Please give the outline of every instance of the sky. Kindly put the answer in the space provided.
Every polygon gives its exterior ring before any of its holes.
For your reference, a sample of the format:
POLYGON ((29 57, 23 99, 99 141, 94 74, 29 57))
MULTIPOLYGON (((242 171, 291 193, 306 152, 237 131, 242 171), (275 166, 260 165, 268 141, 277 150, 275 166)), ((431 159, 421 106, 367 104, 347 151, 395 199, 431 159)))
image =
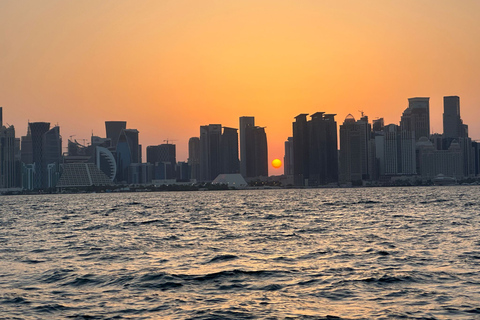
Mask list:
MULTIPOLYGON (((284 142, 292 133, 292 122, 297 114, 320 112, 335 113, 338 127, 350 112, 357 120, 362 110, 371 120, 383 117, 386 124, 398 123, 410 97, 430 97, 431 132, 442 133, 443 96, 460 95, 461 115, 473 139, 480 138, 480 0, 368 0, 356 1, 210 0, 102 1, 0 0, 0 104, 3 108, 4 123, 15 126, 17 138, 26 134, 28 122, 44 121, 59 125, 64 144, 71 137, 82 143, 92 135, 105 136, 104 121, 126 119, 128 128, 138 129, 142 146, 157 145, 167 140, 176 145, 178 162, 188 159, 188 138, 199 135, 200 125, 215 124, 238 128, 240 116, 254 116, 256 124, 266 128, 270 161, 284 156, 284 142)), ((269 174, 283 174, 283 167, 276 170, 269 166, 269 174)))

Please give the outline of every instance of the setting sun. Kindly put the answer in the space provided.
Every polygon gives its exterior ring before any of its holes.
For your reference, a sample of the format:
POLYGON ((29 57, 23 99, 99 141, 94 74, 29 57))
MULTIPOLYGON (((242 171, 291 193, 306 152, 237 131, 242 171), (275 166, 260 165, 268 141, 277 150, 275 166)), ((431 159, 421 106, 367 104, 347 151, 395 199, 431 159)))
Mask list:
POLYGON ((276 169, 280 168, 282 165, 282 161, 278 159, 274 159, 272 162, 272 166, 276 169))

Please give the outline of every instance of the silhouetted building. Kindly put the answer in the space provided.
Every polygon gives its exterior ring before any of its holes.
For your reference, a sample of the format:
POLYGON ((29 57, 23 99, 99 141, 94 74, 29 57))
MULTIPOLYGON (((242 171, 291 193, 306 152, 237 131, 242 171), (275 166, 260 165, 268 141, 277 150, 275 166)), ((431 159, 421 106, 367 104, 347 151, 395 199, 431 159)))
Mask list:
POLYGON ((112 148, 116 148, 121 132, 126 129, 126 121, 105 121, 106 133, 106 137, 112 141, 111 146, 112 148))
POLYGON ((173 144, 163 144, 156 146, 148 146, 146 152, 147 150, 147 162, 154 165, 161 162, 171 164, 165 168, 167 168, 165 177, 161 179, 175 179, 176 177, 175 169, 176 163, 176 146, 173 144))
POLYGON ((439 176, 451 178, 458 180, 462 179, 464 173, 462 151, 460 146, 455 139, 446 150, 440 150, 436 149, 432 142, 424 136, 417 143, 418 157, 419 161, 420 175, 423 181, 432 181, 439 176))
POLYGON ((238 136, 237 129, 233 128, 224 127, 220 143, 222 163, 221 169, 221 173, 229 174, 234 173, 239 173, 240 169, 240 165, 238 155, 238 136))
POLYGON ((60 130, 59 126, 56 126, 44 133, 43 138, 42 166, 43 178, 43 184, 42 188, 54 188, 59 178, 60 174, 60 165, 62 162, 62 140, 60 134, 60 130))
POLYGON ((468 127, 464 125, 462 120, 460 116, 460 98, 457 96, 445 96, 444 99, 443 127, 444 131, 444 138, 449 140, 449 144, 453 139, 463 138, 468 136, 468 127))
POLYGON ((252 148, 248 146, 253 142, 249 142, 246 137, 246 131, 248 127, 255 127, 255 122, 254 117, 248 116, 244 116, 239 118, 240 143, 240 172, 243 177, 247 177, 247 165, 248 149, 252 148))
POLYGON ((31 135, 32 147, 32 161, 34 165, 34 174, 33 189, 39 189, 44 188, 43 178, 46 176, 46 167, 43 166, 44 160, 43 161, 44 143, 44 134, 50 130, 50 123, 44 122, 35 122, 33 123, 29 123, 29 130, 31 135))
POLYGON ((430 133, 429 110, 429 98, 408 98, 409 106, 403 113, 400 124, 401 131, 406 131, 411 133, 414 137, 415 141, 418 141, 422 137, 429 137, 430 133))
POLYGON ((188 145, 189 149, 188 158, 188 163, 190 167, 190 175, 191 179, 199 180, 200 178, 200 138, 196 137, 193 137, 189 139, 189 143, 188 145))
POLYGON ((383 118, 379 118, 372 121, 372 131, 377 132, 383 131, 384 129, 384 120, 383 118))
POLYGON ((300 186, 307 185, 314 186, 338 182, 338 162, 337 139, 337 126, 334 118, 335 114, 326 114, 323 112, 317 112, 311 116, 311 120, 307 121, 307 114, 301 114, 294 118, 297 120, 293 123, 294 180, 294 184, 300 186))
MULTIPOLYGON (((13 126, 6 127, 4 126, 0 126, 0 188, 12 188, 18 186, 16 179, 15 150, 15 130, 13 126)), ((2 110, 0 107, 0 125, 2 120, 2 110)))
POLYGON ((340 127, 340 164, 339 177, 340 182, 345 183, 351 182, 354 183, 358 183, 364 180, 370 180, 372 172, 372 163, 370 148, 371 127, 366 116, 357 121, 354 118, 350 113, 346 118, 344 122, 340 127))
POLYGON ((118 139, 116 150, 117 169, 117 173, 116 177, 117 181, 122 182, 128 182, 128 169, 131 163, 139 163, 139 157, 138 130, 134 129, 125 129, 122 130, 118 139))
POLYGON ((246 165, 246 178, 268 177, 268 150, 266 134, 264 127, 253 126, 253 127, 248 126, 245 130, 246 146, 246 165))
POLYGON ((286 142, 285 140, 285 145, 284 166, 284 174, 287 175, 293 175, 294 173, 294 168, 293 170, 294 164, 294 160, 293 141, 293 137, 288 137, 286 142))
POLYGON ((200 126, 200 181, 213 181, 217 175, 221 173, 221 166, 222 162, 221 153, 221 147, 220 143, 221 137, 221 130, 222 126, 219 124, 210 124, 207 126, 200 126))
POLYGON ((311 115, 311 119, 308 123, 309 139, 309 178, 308 185, 313 186, 321 185, 338 182, 338 162, 337 139, 337 126, 334 118, 335 114, 326 114, 321 111, 311 115))

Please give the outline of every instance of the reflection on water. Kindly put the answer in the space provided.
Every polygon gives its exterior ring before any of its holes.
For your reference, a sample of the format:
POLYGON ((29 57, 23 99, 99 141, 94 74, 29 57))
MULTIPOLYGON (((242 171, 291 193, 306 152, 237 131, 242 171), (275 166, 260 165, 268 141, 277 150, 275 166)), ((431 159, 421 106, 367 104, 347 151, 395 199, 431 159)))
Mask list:
POLYGON ((111 318, 234 319, 283 319, 289 317, 311 319, 370 319, 374 318, 437 319, 470 319, 480 317, 478 264, 480 256, 479 220, 480 188, 471 187, 388 188, 277 190, 194 192, 20 196, 2 197, 0 211, 0 307, 1 317, 27 319, 50 318, 106 319, 111 318))

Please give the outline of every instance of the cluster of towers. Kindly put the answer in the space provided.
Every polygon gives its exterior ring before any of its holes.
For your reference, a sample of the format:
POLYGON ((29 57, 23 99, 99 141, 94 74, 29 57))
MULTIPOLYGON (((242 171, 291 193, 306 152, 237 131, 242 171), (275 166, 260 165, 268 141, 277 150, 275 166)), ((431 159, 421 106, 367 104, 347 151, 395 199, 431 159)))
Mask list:
POLYGON ((401 116, 400 125, 393 124, 385 125, 382 117, 369 123, 368 117, 363 115, 357 121, 350 113, 345 119, 339 130, 340 148, 337 153, 337 126, 333 115, 315 113, 308 122, 305 114, 298 115, 293 125, 293 135, 285 143, 285 174, 293 178, 293 182, 296 186, 331 184, 349 184, 358 185, 368 183, 391 183, 397 180, 425 183, 439 179, 455 181, 479 175, 480 161, 479 144, 468 137, 468 126, 464 124, 460 116, 460 98, 456 96, 444 96, 443 134, 430 134, 429 98, 421 97, 408 99, 409 105, 401 116))
MULTIPOLYGON (((68 142, 68 152, 62 153, 62 139, 59 126, 52 126, 47 122, 28 122, 27 134, 20 139, 15 137, 15 127, 3 125, 2 108, 0 108, 0 189, 16 188, 30 190, 116 184, 169 184, 179 182, 211 182, 221 174, 240 174, 248 181, 268 176, 268 157, 265 127, 256 126, 254 117, 245 116, 239 118, 239 129, 213 124, 200 126, 199 136, 190 138, 188 145, 188 162, 176 162, 176 145, 167 140, 160 144, 146 147, 146 162, 142 161, 142 147, 139 143, 139 130, 127 128, 127 121, 105 121, 106 137, 92 136, 89 144, 81 144, 71 136, 68 142)), ((398 124, 384 124, 383 118, 370 121, 364 114, 357 121, 350 113, 339 128, 339 146, 338 150, 336 114, 319 113, 297 115, 293 124, 293 134, 285 143, 284 169, 286 182, 297 186, 388 184, 400 179, 423 183, 440 179, 454 181, 476 177, 480 174, 480 144, 468 137, 468 126, 464 124, 460 116, 460 97, 447 95, 444 99, 443 133, 430 134, 429 98, 410 98, 398 124)))

